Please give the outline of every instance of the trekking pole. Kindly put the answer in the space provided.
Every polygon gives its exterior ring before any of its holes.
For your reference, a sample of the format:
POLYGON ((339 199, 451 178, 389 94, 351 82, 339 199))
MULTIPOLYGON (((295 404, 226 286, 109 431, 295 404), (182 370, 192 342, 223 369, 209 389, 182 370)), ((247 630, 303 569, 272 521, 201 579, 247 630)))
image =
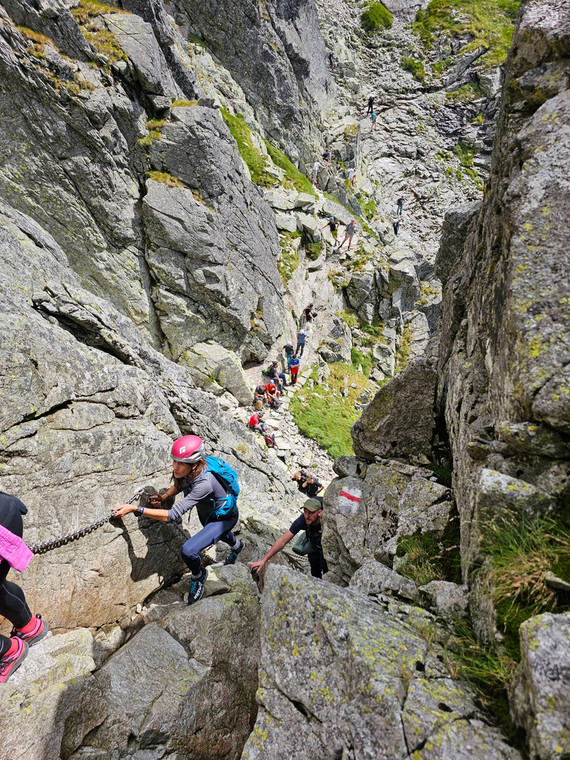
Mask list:
MULTIPOLYGON (((44 554, 55 548, 58 548, 74 541, 96 530, 113 519, 113 514, 109 515, 81 529, 58 538, 54 539, 38 544, 29 547, 34 555, 39 555, 44 554)), ((126 503, 133 503, 136 499, 140 498, 146 489, 140 488, 126 503)))

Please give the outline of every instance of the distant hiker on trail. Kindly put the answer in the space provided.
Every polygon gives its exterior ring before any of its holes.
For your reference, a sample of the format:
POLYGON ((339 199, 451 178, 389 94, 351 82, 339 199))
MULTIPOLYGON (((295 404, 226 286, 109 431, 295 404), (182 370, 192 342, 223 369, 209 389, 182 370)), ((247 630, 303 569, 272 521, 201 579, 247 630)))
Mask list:
POLYGON ((331 69, 333 69, 335 64, 334 56, 334 52, 332 51, 327 55, 328 64, 331 69))
POLYGON ((309 323, 313 321, 317 316, 317 312, 313 308, 313 304, 312 302, 303 310, 303 314, 305 321, 305 323, 309 323))
POLYGON ((400 225, 401 224, 400 220, 394 221, 393 226, 394 233, 397 237, 399 231, 400 225))
POLYGON ((357 181, 356 172, 355 168, 349 168, 346 173, 347 178, 350 184, 355 187, 357 185, 357 181))
POLYGON ((303 507, 303 514, 295 520, 287 531, 280 536, 262 559, 248 564, 251 571, 260 572, 268 561, 279 552, 301 531, 305 531, 305 540, 300 542, 302 546, 297 547, 297 542, 293 549, 296 553, 306 554, 309 560, 312 577, 322 578, 323 573, 327 573, 328 567, 322 551, 322 527, 321 523, 322 505, 317 499, 307 499, 303 507))
POLYGON ((348 239, 348 250, 350 250, 353 239, 356 232, 356 223, 354 219, 345 227, 345 236, 338 248, 339 251, 348 239))
POLYGON ((266 426, 263 417, 263 412, 261 411, 251 415, 248 426, 251 430, 262 435, 266 444, 271 447, 275 447, 275 437, 266 426))
POLYGON ((253 431, 258 433, 263 434, 265 426, 263 419, 263 411, 261 410, 253 413, 250 418, 248 423, 248 427, 253 431))
POLYGON ((336 221, 334 216, 330 216, 326 224, 319 228, 320 232, 328 226, 332 236, 335 242, 333 247, 337 245, 338 231, 339 223, 336 221))
POLYGON ((302 470, 294 473, 294 474, 292 479, 297 482, 298 490, 308 497, 316 498, 317 494, 323 487, 321 483, 315 478, 306 473, 304 470, 302 470))
POLYGON ((371 130, 372 130, 376 129, 377 125, 377 116, 375 112, 372 112, 370 116, 371 118, 371 130))
POLYGON ((284 374, 279 372, 278 367, 278 361, 273 361, 271 366, 269 369, 269 376, 274 383, 276 384, 280 394, 283 395, 283 389, 286 384, 286 379, 284 374))
POLYGON ((295 356, 291 359, 290 365, 291 379, 291 385, 296 385, 300 365, 300 361, 299 357, 295 356))
POLYGON ((298 333, 297 338, 297 344, 295 352, 295 355, 301 357, 303 354, 307 336, 307 332, 302 328, 298 333))
POLYGON ((256 410, 262 410, 264 405, 269 402, 266 390, 266 384, 261 384, 255 387, 254 394, 254 406, 256 410))
POLYGON ((318 176, 321 168, 322 168, 322 164, 318 161, 315 161, 313 165, 312 170, 311 179, 313 184, 316 184, 318 180, 318 176))
POLYGON ((374 109, 374 96, 370 96, 368 100, 367 109, 367 115, 372 113, 374 109))
POLYGON ((9 620, 13 626, 10 638, 0 634, 0 684, 5 683, 20 666, 28 654, 29 647, 43 639, 49 631, 48 624, 42 620, 40 615, 33 616, 28 606, 24 592, 19 586, 6 580, 9 570, 13 568, 20 573, 25 569, 34 555, 22 540, 23 530, 22 516, 28 512, 27 508, 20 499, 0 491, 0 614, 9 620))
POLYGON ((281 394, 274 382, 270 382, 265 385, 267 402, 271 408, 278 409, 282 403, 278 400, 281 394))
POLYGON ((332 153, 331 151, 327 149, 322 155, 322 157, 326 162, 330 164, 332 159, 332 153))
POLYGON ((202 598, 204 592, 207 570, 202 567, 200 552, 219 541, 229 544, 230 550, 224 564, 234 564, 245 543, 237 540, 231 531, 238 521, 237 497, 239 493, 237 473, 223 460, 205 454, 204 442, 199 436, 187 435, 175 440, 171 450, 174 484, 163 493, 149 497, 150 507, 138 508, 131 504, 119 505, 113 512, 114 518, 123 517, 132 511, 137 515, 164 522, 173 522, 196 506, 199 519, 203 527, 182 545, 181 556, 191 572, 188 604, 194 604, 202 598), (182 490, 185 497, 170 509, 159 509, 160 505, 169 498, 177 495, 182 490))
POLYGON ((397 203, 397 207, 396 214, 398 215, 402 215, 403 211, 403 205, 405 200, 406 199, 402 196, 398 198, 397 203))
POLYGON ((285 355, 287 363, 287 371, 290 371, 290 364, 295 352, 292 342, 287 342, 283 348, 285 355))

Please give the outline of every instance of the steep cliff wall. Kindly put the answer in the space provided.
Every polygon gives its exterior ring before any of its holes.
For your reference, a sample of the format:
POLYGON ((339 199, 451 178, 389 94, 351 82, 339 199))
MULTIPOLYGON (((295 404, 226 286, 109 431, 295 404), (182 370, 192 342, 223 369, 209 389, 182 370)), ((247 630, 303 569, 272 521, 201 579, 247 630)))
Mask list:
POLYGON ((176 0, 176 6, 179 10, 178 19, 186 17, 190 30, 204 40, 245 91, 259 121, 270 137, 276 140, 294 160, 300 158, 310 162, 313 151, 320 149, 321 112, 330 101, 329 94, 332 89, 330 73, 326 65, 326 50, 320 33, 314 0, 270 0, 260 3, 255 0, 240 0, 232 3, 189 0, 176 0))
POLYGON ((461 219, 449 219, 449 227, 463 221, 466 239, 463 248, 444 238, 437 265, 444 280, 444 314, 439 362, 440 381, 439 402, 443 407, 454 463, 454 488, 462 520, 462 550, 465 572, 470 569, 489 526, 500 516, 557 512, 567 503, 570 487, 568 461, 569 404, 568 389, 568 269, 567 220, 570 210, 568 176, 570 97, 567 78, 568 5, 531 0, 523 5, 508 64, 488 191, 478 216, 468 209, 461 219))

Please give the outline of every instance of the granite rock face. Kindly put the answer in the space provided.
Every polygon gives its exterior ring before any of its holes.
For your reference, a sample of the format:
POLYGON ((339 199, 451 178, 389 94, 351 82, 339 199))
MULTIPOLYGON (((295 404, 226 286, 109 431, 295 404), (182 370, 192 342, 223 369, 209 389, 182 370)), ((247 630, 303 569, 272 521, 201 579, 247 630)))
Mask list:
POLYGON ((469 691, 463 684, 453 681, 437 657, 441 652, 436 644, 428 644, 421 634, 427 614, 413 608, 388 610, 357 590, 340 589, 275 565, 268 569, 262 601, 262 645, 258 719, 244 749, 242 760, 306 757, 333 760, 349 756, 377 760, 397 760, 405 758, 497 758, 514 760, 521 755, 506 744, 498 731, 482 722, 469 691))
MULTIPOLYGON (((142 328, 155 347, 176 360, 194 343, 212 339, 246 359, 262 359, 283 328, 282 284, 276 268, 278 245, 273 215, 250 181, 234 141, 216 109, 194 106, 200 93, 181 77, 180 69, 193 70, 179 34, 165 18, 152 17, 150 2, 142 8, 153 22, 131 13, 104 13, 101 5, 86 22, 82 10, 75 15, 60 9, 50 21, 73 26, 75 35, 83 38, 92 58, 97 56, 86 41, 98 42, 90 23, 116 59, 112 66, 91 67, 81 58, 64 58, 44 41, 37 49, 4 11, 0 14, 1 77, 5 84, 0 99, 0 123, 5 127, 4 158, 0 176, 0 193, 11 206, 32 218, 59 243, 85 287, 108 301, 142 328)), ((71 34, 65 25, 59 29, 62 36, 71 34)))
POLYGON ((453 486, 462 522, 462 553, 465 573, 477 556, 480 539, 514 493, 533 495, 514 509, 520 513, 556 514, 570 483, 569 457, 560 458, 568 431, 568 279, 559 275, 569 267, 567 226, 557 222, 570 214, 567 174, 569 155, 570 94, 566 81, 553 76, 567 50, 570 30, 567 4, 531 0, 521 5, 521 15, 507 66, 489 187, 476 222, 470 223, 476 209, 463 213, 455 251, 451 254, 448 234, 435 267, 444 277, 444 311, 439 360, 438 409, 443 410, 454 464, 453 486), (542 450, 533 443, 539 436, 549 441, 542 450))
POLYGON ((239 759, 256 712, 255 699, 259 658, 259 604, 257 591, 247 569, 239 566, 217 569, 217 594, 201 601, 199 606, 189 609, 174 592, 161 592, 145 611, 145 626, 116 652, 119 642, 100 661, 101 640, 82 627, 65 635, 51 635, 31 649, 26 661, 0 694, 0 732, 4 756, 49 760, 65 757, 77 760, 128 757, 219 759, 239 759))
MULTIPOLYGON (((25 539, 31 545, 66 534, 109 515, 112 505, 123 502, 144 484, 168 485, 168 455, 173 438, 185 431, 204 436, 210 450, 219 453, 239 469, 243 490, 240 502, 243 517, 266 508, 278 516, 281 508, 274 507, 275 493, 289 494, 283 504, 284 512, 297 497, 282 471, 270 464, 266 452, 253 445, 247 430, 233 420, 224 420, 213 397, 196 390, 190 371, 170 361, 149 345, 143 332, 104 300, 84 289, 55 240, 28 217, 2 204, 0 215, 0 248, 4 280, 11 288, 4 291, 1 307, 0 333, 3 349, 0 355, 0 386, 2 390, 0 484, 3 491, 16 494, 30 507, 25 520, 25 539)), ((132 516, 119 523, 111 523, 80 541, 35 559, 20 578, 33 610, 49 610, 50 623, 56 628, 102 625, 122 619, 166 578, 182 570, 179 548, 189 536, 189 527, 138 520, 132 516)))
POLYGON ((255 111, 257 118, 269 135, 274 136, 294 159, 301 157, 308 161, 311 157, 310 146, 312 139, 319 144, 318 133, 319 110, 325 106, 332 84, 326 64, 326 50, 319 28, 314 0, 302 0, 293 3, 288 0, 269 0, 260 5, 253 0, 240 0, 234 3, 176 0, 182 17, 186 16, 189 28, 206 42, 244 90, 255 111))
POLYGON ((510 689, 510 699, 511 713, 516 723, 525 730, 531 756, 547 760, 562 756, 570 747, 570 613, 560 615, 544 614, 527 620, 520 628, 521 662, 510 689))
POLYGON ((371 460, 376 456, 387 458, 397 458, 402 457, 413 462, 422 456, 430 456, 432 449, 432 441, 435 429, 434 405, 437 376, 435 370, 427 360, 418 358, 378 391, 375 397, 352 428, 352 433, 355 453, 363 459, 371 460))

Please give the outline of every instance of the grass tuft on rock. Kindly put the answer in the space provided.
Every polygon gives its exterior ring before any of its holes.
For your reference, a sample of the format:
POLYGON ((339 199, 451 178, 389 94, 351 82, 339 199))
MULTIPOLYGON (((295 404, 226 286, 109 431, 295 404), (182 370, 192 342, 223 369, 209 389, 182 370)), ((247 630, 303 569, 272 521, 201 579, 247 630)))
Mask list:
POLYGON ((479 644, 472 629, 465 623, 455 623, 455 631, 446 648, 454 654, 448 654, 447 665, 453 678, 461 677, 466 679, 474 686, 480 705, 492 715, 511 740, 515 739, 515 731, 510 718, 508 694, 508 688, 514 674, 517 664, 512 658, 489 647, 479 644))
POLYGON ((222 107, 220 110, 221 114, 237 144, 240 154, 248 167, 253 182, 260 186, 269 187, 275 185, 275 178, 270 175, 266 170, 267 164, 267 157, 255 146, 250 128, 245 121, 241 114, 234 115, 222 107))
POLYGON ((265 140, 265 144, 270 157, 274 164, 285 172, 286 178, 284 184, 285 188, 288 185, 295 188, 300 192, 303 192, 317 196, 314 188, 310 181, 290 160, 283 152, 271 144, 269 141, 265 140))
POLYGON ((492 559, 492 569, 489 577, 494 605, 497 613, 498 626, 505 637, 505 649, 512 658, 519 659, 519 629, 521 624, 531 617, 546 612, 561 612, 570 607, 568 598, 562 599, 546 581, 546 573, 550 571, 566 582, 570 582, 570 528, 548 516, 532 520, 524 519, 496 526, 487 534, 483 549, 492 559))
POLYGON ((153 170, 146 173, 147 178, 166 185, 173 187, 184 188, 184 184, 176 177, 165 172, 155 171, 153 170))
POLYGON ((373 2, 368 9, 363 12, 361 16, 361 22, 364 29, 370 33, 374 33, 391 27, 393 23, 393 17, 390 11, 380 2, 373 2))
POLYGON ((419 9, 413 29, 421 38, 427 48, 431 48, 440 34, 456 38, 470 38, 469 42, 460 51, 467 52, 482 47, 487 48, 487 52, 482 56, 482 62, 485 67, 490 68, 502 64, 506 59, 514 29, 514 23, 519 5, 518 0, 432 0, 425 10, 419 9))
POLYGON ((403 56, 401 60, 401 66, 404 70, 409 71, 413 75, 415 79, 424 84, 426 77, 426 73, 423 61, 414 58, 409 56, 403 56))

